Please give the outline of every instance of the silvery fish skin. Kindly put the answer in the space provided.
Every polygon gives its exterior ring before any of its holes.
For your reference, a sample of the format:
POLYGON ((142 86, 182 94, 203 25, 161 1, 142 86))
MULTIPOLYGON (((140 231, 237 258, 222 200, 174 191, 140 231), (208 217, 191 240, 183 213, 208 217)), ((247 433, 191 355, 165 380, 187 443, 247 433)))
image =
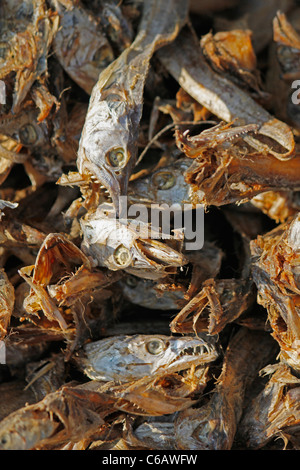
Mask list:
POLYGON ((84 347, 84 354, 78 357, 77 361, 79 366, 90 379, 105 381, 126 382, 130 382, 150 376, 169 374, 190 368, 190 367, 212 362, 217 359, 218 353, 213 339, 205 335, 198 337, 171 337, 163 335, 140 335, 120 335, 104 339, 88 344, 84 347))
POLYGON ((156 417, 150 417, 143 422, 135 425, 134 429, 131 427, 126 437, 126 442, 131 446, 141 446, 148 449, 154 449, 166 450, 175 449, 175 444, 174 421, 176 414, 175 412, 174 414, 156 417))
POLYGON ((98 82, 93 89, 87 114, 79 145, 77 164, 79 172, 83 175, 91 175, 108 190, 118 213, 119 209, 119 195, 126 195, 128 180, 136 161, 139 124, 142 114, 144 85, 148 70, 151 57, 156 50, 174 39, 185 22, 188 8, 188 4, 183 0, 169 0, 162 2, 158 0, 150 0, 144 3, 143 16, 139 27, 139 31, 133 43, 111 64, 100 74, 98 82))

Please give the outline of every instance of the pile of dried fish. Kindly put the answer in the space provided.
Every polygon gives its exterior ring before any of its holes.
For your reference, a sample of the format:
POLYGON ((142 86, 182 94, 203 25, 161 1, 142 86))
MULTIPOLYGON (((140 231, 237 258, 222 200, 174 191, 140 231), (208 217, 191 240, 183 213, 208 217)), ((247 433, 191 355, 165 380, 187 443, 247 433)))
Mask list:
POLYGON ((197 0, 2 0, 0 7, 0 389, 0 449, 189 450, 300 449, 300 113, 300 5, 295 0, 197 0), (200 209, 205 213, 201 247, 190 242, 188 234, 200 209), (175 211, 167 209, 189 207, 185 226, 178 226, 175 211), (171 230, 167 234, 166 213, 171 230))

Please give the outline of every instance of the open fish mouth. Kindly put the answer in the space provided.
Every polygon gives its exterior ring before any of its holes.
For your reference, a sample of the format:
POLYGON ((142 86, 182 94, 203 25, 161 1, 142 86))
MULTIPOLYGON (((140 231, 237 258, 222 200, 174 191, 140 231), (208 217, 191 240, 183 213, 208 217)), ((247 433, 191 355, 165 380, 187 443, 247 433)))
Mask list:
POLYGON ((177 357, 188 356, 195 356, 207 354, 211 354, 212 352, 212 348, 211 348, 207 345, 204 344, 202 345, 191 347, 189 347, 180 352, 179 356, 177 357))
POLYGON ((101 195, 105 200, 105 202, 113 203, 113 198, 109 187, 107 186, 109 185, 105 185, 103 181, 102 181, 94 175, 92 174, 91 173, 90 177, 92 181, 93 182, 99 185, 99 191, 101 194, 101 195))
MULTIPOLYGON (((179 344, 176 347, 176 344, 172 347, 173 351, 178 347, 180 350, 173 359, 169 361, 168 365, 160 363, 156 369, 156 372, 167 367, 168 372, 178 372, 189 368, 194 365, 208 364, 214 361, 218 358, 219 354, 217 350, 213 344, 208 344, 205 340, 201 341, 200 337, 198 341, 195 337, 195 340, 190 341, 190 344, 185 347, 179 344)), ((183 340, 187 338, 182 338, 183 340)), ((181 340, 179 337, 179 341, 181 340)))

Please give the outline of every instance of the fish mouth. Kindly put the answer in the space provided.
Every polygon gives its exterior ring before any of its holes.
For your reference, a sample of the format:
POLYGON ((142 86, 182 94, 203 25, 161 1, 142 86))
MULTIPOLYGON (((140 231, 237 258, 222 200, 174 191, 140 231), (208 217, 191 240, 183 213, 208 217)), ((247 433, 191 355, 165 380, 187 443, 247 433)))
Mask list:
POLYGON ((123 208, 121 201, 121 196, 126 194, 127 185, 126 182, 126 178, 119 181, 118 177, 115 175, 105 166, 102 168, 102 172, 96 165, 89 163, 84 164, 84 171, 87 172, 91 180, 95 183, 99 185, 99 189, 105 200, 105 202, 112 203, 116 211, 116 215, 118 218, 123 208))
POLYGON ((208 354, 210 355, 212 352, 212 348, 205 344, 201 345, 200 345, 192 347, 191 346, 182 350, 179 355, 177 359, 177 361, 180 357, 185 356, 196 356, 208 354))
POLYGON ((170 372, 177 372, 182 371, 188 369, 194 365, 196 366, 211 363, 217 359, 219 355, 217 350, 214 346, 209 344, 204 341, 200 345, 198 340, 196 345, 191 344, 181 348, 180 352, 167 364, 160 363, 154 372, 158 373, 161 369, 164 373, 166 368, 170 372))

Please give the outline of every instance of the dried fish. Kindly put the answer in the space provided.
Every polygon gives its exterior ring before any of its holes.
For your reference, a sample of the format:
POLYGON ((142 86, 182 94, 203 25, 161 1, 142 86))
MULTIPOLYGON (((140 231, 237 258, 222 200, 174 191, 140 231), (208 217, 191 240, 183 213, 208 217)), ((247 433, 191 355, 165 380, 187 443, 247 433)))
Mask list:
POLYGON ((264 447, 271 439, 282 439, 285 447, 290 440, 298 450, 299 446, 297 432, 299 425, 299 413, 297 404, 299 399, 299 379, 293 374, 288 366, 280 362, 277 364, 273 364, 266 367, 261 371, 261 375, 270 375, 269 380, 261 392, 250 402, 243 415, 238 431, 237 437, 241 445, 245 445, 251 449, 258 449, 264 447))
POLYGON ((299 260, 300 210, 298 89, 300 37, 300 9, 293 0, 186 2, 182 0, 129 0, 2 0, 0 7, 0 364, 0 449, 146 451, 217 449, 239 450, 262 449, 299 449, 299 260))
POLYGON ((89 390, 89 386, 74 386, 68 385, 63 387, 57 391, 47 394, 45 398, 38 403, 21 408, 8 416, 1 422, 0 437, 0 450, 25 450, 41 447, 47 443, 49 445, 68 443, 71 439, 75 442, 86 437, 96 431, 104 422, 99 413, 99 408, 110 401, 101 395, 89 390))
POLYGON ((144 3, 143 17, 139 26, 139 31, 133 43, 108 67, 101 73, 99 79, 92 92, 89 107, 80 141, 77 162, 78 169, 81 175, 89 179, 91 175, 97 180, 108 190, 118 214, 120 195, 126 195, 128 180, 136 162, 139 125, 141 119, 144 85, 151 58, 156 50, 174 39, 186 20, 188 6, 186 2, 178 0, 172 0, 164 2, 153 0, 144 3))
POLYGON ((48 9, 44 0, 28 0, 16 2, 11 6, 9 1, 5 1, 2 9, 3 15, 1 18, 1 46, 0 69, 0 79, 6 79, 13 71, 15 74, 15 82, 12 103, 12 112, 17 113, 21 110, 21 105, 29 92, 35 81, 43 81, 47 73, 47 58, 52 40, 58 25, 56 16, 52 11, 48 9), (22 54, 16 53, 16 51, 22 51, 22 54))
POLYGON ((242 328, 232 338, 226 350, 221 373, 216 386, 208 402, 198 408, 192 407, 179 413, 175 422, 176 448, 181 449, 200 450, 231 450, 238 423, 242 414, 244 396, 246 387, 253 381, 259 370, 271 360, 276 353, 275 343, 265 332, 255 332, 242 328))
POLYGON ((103 31, 100 23, 91 11, 86 10, 81 3, 69 1, 52 0, 51 3, 58 15, 59 19, 59 28, 54 37, 53 42, 53 48, 56 56, 60 63, 73 80, 89 94, 90 94, 94 86, 98 79, 99 73, 115 59, 113 49, 103 31))
POLYGON ((204 334, 200 337, 169 337, 162 335, 131 335, 127 336, 121 335, 103 339, 93 343, 86 344, 84 348, 84 352, 82 356, 78 355, 78 363, 88 377, 95 380, 129 382, 151 376, 151 380, 156 377, 187 369, 197 365, 212 362, 217 359, 218 354, 214 340, 204 334))
MULTIPOLYGON (((203 132, 198 136, 188 137, 187 133, 177 132, 177 142, 188 157, 193 158, 193 163, 185 174, 186 181, 194 187, 194 200, 205 205, 221 205, 239 202, 245 202, 251 199, 256 195, 266 191, 299 190, 298 168, 300 159, 297 153, 287 166, 282 160, 275 159, 270 153, 259 153, 251 151, 246 144, 238 141, 227 146, 226 139, 235 138, 235 128, 221 125, 203 132)), ((243 136, 243 130, 253 132, 254 128, 252 125, 238 128, 236 135, 242 134, 243 141, 248 138, 243 136)))
POLYGON ((181 32, 177 38, 169 45, 157 52, 160 59, 165 66, 183 88, 200 103, 222 120, 229 123, 234 120, 237 126, 253 124, 259 126, 257 137, 244 137, 246 141, 257 150, 261 152, 268 152, 281 160, 293 158, 295 143, 292 131, 287 124, 278 120, 272 116, 262 107, 230 81, 212 70, 206 62, 192 31, 186 27, 181 32), (274 144, 264 143, 263 137, 273 140, 274 144), (284 150, 281 151, 275 148, 279 146, 284 150))
POLYGON ((268 315, 268 319, 272 328, 272 335, 276 340, 280 346, 280 357, 295 370, 299 370, 299 356, 298 345, 299 339, 298 312, 299 308, 298 304, 299 292, 299 233, 300 223, 299 214, 291 220, 280 225, 270 232, 251 241, 252 265, 252 272, 253 278, 258 290, 257 301, 267 309, 268 315))
MULTIPOLYGON (((123 270, 130 274, 149 279, 157 279, 172 273, 176 273, 178 267, 183 266, 187 261, 182 253, 176 250, 167 244, 159 240, 155 240, 152 236, 151 232, 157 232, 147 223, 139 220, 137 224, 134 219, 126 219, 122 221, 115 218, 111 207, 107 203, 106 210, 100 207, 97 212, 87 216, 81 220, 81 224, 84 240, 82 244, 82 248, 86 255, 91 257, 95 265, 104 266, 108 267, 111 271, 123 270)), ((155 237, 160 238, 158 233, 155 237)), ((169 234, 171 239, 174 238, 169 234)))

